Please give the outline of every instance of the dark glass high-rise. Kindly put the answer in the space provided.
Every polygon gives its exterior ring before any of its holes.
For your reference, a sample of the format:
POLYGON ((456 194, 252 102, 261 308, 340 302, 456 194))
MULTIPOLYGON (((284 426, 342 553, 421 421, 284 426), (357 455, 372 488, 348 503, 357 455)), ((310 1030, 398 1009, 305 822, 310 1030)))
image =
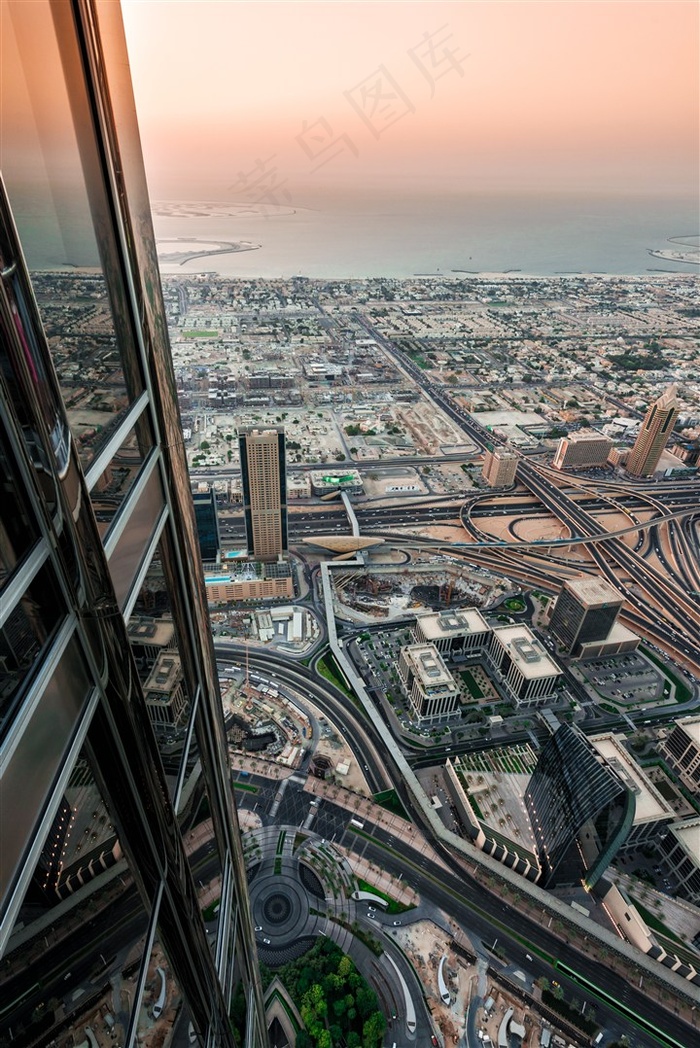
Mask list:
POLYGON ((2 3, 2 183, 0 187, 0 486, 0 1046, 138 1045, 264 1046, 267 1040, 239 829, 233 800, 220 699, 119 3, 108 0, 35 0, 2 3), (229 1021, 231 999, 242 986, 247 1008, 237 1034, 229 1021))

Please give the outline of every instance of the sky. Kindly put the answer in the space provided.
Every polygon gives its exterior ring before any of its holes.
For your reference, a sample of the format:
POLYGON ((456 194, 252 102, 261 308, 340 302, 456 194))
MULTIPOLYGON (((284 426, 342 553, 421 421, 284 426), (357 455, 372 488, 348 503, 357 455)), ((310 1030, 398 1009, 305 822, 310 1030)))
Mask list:
POLYGON ((121 0, 151 195, 157 199, 267 199, 275 204, 359 190, 382 193, 589 192, 688 196, 696 192, 698 177, 698 6, 694 1, 552 2, 380 2, 239 2, 235 0, 121 0))

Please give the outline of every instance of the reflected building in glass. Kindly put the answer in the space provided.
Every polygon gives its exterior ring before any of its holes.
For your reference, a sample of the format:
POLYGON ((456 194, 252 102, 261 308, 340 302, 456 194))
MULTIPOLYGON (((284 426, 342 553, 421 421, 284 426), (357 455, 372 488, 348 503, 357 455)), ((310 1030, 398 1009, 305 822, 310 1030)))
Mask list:
POLYGON ((200 562, 119 4, 104 0, 39 0, 1 3, 3 170, 0 198, 0 825, 0 1046, 139 1045, 261 1046, 267 1043, 257 960, 200 562), (238 1029, 233 1033, 228 1013, 235 998, 238 1029))

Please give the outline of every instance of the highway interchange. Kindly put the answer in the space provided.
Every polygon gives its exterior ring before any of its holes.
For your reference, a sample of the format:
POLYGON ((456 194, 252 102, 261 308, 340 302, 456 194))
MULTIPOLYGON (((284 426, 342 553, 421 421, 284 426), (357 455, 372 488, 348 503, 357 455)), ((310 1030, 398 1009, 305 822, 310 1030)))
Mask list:
MULTIPOLYGON (((696 676, 700 673, 700 576, 695 516, 698 512, 698 482, 629 482, 569 477, 522 455, 517 470, 518 491, 498 494, 480 491, 463 500, 433 495, 410 499, 410 535, 407 528, 407 506, 357 506, 355 510, 362 535, 376 535, 410 550, 411 544, 473 564, 550 593, 556 593, 563 579, 582 570, 595 570, 626 594, 625 623, 696 676), (586 545, 588 560, 562 556, 554 543, 526 547, 515 538, 505 545, 479 525, 494 514, 523 518, 555 517, 573 547, 586 545), (465 533, 464 546, 415 535, 417 529, 440 524, 461 525, 465 533), (636 537, 611 533, 596 517, 610 512, 623 513, 636 537)), ((365 717, 359 718, 342 693, 305 666, 268 652, 264 656, 250 655, 250 667, 284 687, 310 697, 348 741, 373 793, 394 785, 411 820, 451 868, 452 873, 438 872, 403 841, 389 840, 379 826, 366 826, 371 840, 362 840, 362 848, 387 870, 408 877, 422 896, 450 914, 484 942, 496 931, 510 961, 526 967, 532 977, 553 972, 542 956, 557 957, 587 979, 600 982, 600 965, 496 894, 465 870, 465 863, 438 842, 404 785, 381 735, 365 717)), ((366 330, 439 408, 443 410, 480 450, 499 442, 392 344, 363 319, 366 330)), ((342 506, 331 504, 320 509, 297 508, 290 516, 290 539, 293 546, 308 537, 347 532, 347 516, 342 506)), ((664 1008, 663 1025, 669 1040, 656 1040, 625 1023, 592 995, 589 999, 610 1032, 632 1032, 634 1045, 665 1043, 690 1046, 698 1032, 664 1008)), ((622 1005, 653 1022, 659 1022, 660 1006, 645 990, 607 968, 605 986, 622 1005)), ((315 829, 352 847, 358 844, 348 829, 349 812, 324 800, 316 816, 315 829)), ((244 538, 242 520, 234 515, 224 519, 224 538, 230 545, 244 538)), ((242 648, 218 644, 217 655, 240 662, 242 648)), ((414 765, 444 759, 445 750, 424 757, 405 751, 414 765)), ((303 812, 290 793, 288 814, 301 818, 303 812)), ((402 465, 417 465, 424 460, 401 459, 402 465)), ((574 986, 577 995, 586 996, 580 986, 574 986)))

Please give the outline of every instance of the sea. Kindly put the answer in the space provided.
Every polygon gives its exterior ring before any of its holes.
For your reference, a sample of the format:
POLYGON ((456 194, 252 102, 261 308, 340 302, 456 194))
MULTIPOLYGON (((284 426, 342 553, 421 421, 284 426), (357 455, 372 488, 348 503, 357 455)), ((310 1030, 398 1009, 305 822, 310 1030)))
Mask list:
POLYGON ((217 201, 154 201, 153 215, 163 273, 213 272, 228 277, 263 278, 302 276, 317 278, 411 277, 417 275, 511 274, 556 275, 583 273, 642 275, 661 272, 697 273, 699 266, 656 257, 650 251, 684 251, 698 259, 698 200, 691 198, 554 194, 542 195, 468 194, 432 197, 426 195, 393 199, 344 196, 319 206, 217 201), (190 256, 210 250, 218 252, 200 257, 190 256), (233 250, 230 245, 248 246, 247 250, 233 250))
MULTIPOLYGON (((378 194, 346 192, 314 201, 196 200, 151 200, 162 273, 212 272, 226 277, 267 278, 302 276, 321 279, 506 274, 559 275, 584 273, 641 275, 663 272, 698 274, 698 200, 694 197, 658 197, 520 193, 378 194), (682 263, 650 252, 686 252, 696 263, 682 263)), ((96 265, 99 255, 87 201, 77 191, 64 194, 59 207, 44 190, 24 184, 12 196, 16 219, 31 269, 73 269, 96 265)))

